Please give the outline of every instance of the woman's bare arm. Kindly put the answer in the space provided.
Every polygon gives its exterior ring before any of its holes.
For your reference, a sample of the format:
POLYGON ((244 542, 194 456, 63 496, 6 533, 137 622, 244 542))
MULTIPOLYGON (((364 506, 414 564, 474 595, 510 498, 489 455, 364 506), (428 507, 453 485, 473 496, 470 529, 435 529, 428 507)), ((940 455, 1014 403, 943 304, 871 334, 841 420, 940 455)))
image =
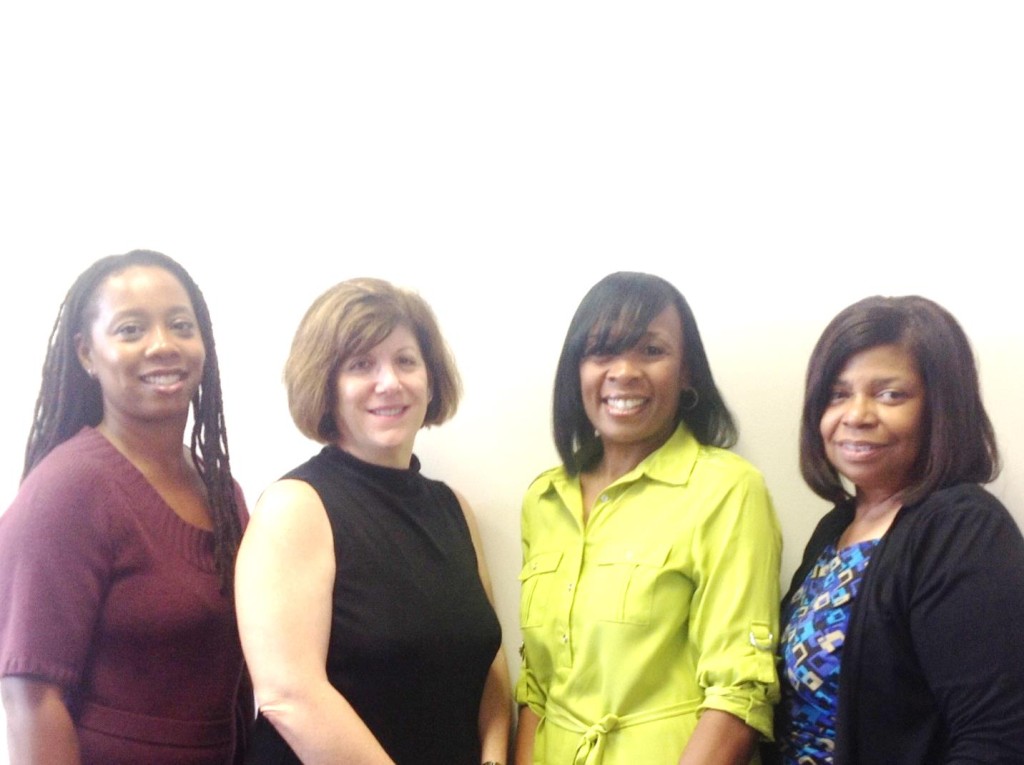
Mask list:
POLYGON ((80 765, 79 743, 73 720, 64 701, 63 690, 57 685, 27 676, 5 676, 0 681, 0 689, 7 718, 7 736, 10 761, 19 765, 80 765))
POLYGON ((680 765, 747 765, 752 757, 757 738, 757 732, 737 717, 721 710, 708 709, 703 712, 680 760, 680 765))
MULTIPOLYGON (((511 690, 507 663, 503 649, 499 649, 488 671, 481 701, 479 716, 479 732, 482 750, 482 760, 504 763, 508 755, 508 748, 511 725, 511 690)), ((464 513, 476 553, 480 579, 493 608, 493 597, 490 579, 474 514, 465 499, 456 493, 464 513)))
POLYGON ((533 765, 533 751, 536 732, 541 718, 531 710, 529 706, 524 705, 519 708, 519 713, 516 737, 515 757, 514 761, 515 765, 533 765))
POLYGON ((391 759, 346 699, 327 681, 326 664, 332 613, 332 595, 336 570, 332 531, 320 498, 307 483, 285 479, 269 487, 257 503, 240 547, 236 570, 236 604, 242 643, 261 711, 306 765, 345 763, 355 765, 394 765, 391 759))

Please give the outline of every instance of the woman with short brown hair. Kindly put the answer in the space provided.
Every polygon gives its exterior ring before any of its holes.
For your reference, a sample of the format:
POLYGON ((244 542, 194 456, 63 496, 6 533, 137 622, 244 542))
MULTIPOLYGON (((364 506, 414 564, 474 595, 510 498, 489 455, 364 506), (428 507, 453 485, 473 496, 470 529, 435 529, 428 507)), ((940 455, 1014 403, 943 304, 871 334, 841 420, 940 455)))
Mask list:
POLYGON ((422 477, 412 446, 423 425, 439 424, 455 413, 459 391, 458 377, 431 310, 419 296, 375 279, 356 279, 334 286, 314 302, 299 326, 284 373, 293 420, 305 434, 327 445, 319 454, 264 491, 242 544, 237 571, 237 602, 243 644, 260 706, 249 763, 406 763, 420 765, 474 765, 505 760, 510 720, 507 670, 475 524, 468 505, 443 483, 422 477))

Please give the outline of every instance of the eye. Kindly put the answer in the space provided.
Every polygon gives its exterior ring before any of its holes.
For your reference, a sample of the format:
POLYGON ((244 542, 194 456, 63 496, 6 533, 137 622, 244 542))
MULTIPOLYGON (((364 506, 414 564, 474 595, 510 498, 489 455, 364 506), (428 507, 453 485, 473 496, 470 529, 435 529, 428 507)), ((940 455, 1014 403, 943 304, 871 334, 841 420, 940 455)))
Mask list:
POLYGON ((840 403, 848 398, 850 394, 848 390, 840 388, 834 388, 829 395, 828 402, 831 405, 840 403))
POLYGON ((664 355, 667 353, 667 349, 662 346, 654 344, 647 344, 641 348, 642 356, 656 358, 664 355))
POLYGON ((407 369, 413 369, 419 366, 420 361, 417 357, 410 355, 402 355, 397 360, 398 365, 407 369))
POLYGON ((191 337, 195 332, 195 322, 189 319, 182 318, 171 321, 171 330, 183 337, 191 337))
POLYGON ((125 340, 135 340, 142 336, 144 332, 144 328, 140 323, 132 322, 127 322, 115 327, 114 334, 119 338, 125 340))
POLYGON ((891 404, 900 403, 908 398, 908 394, 904 391, 890 388, 881 391, 876 394, 876 398, 883 403, 891 404))
POLYGON ((370 370, 372 367, 372 360, 366 357, 355 357, 347 362, 345 366, 346 371, 353 372, 364 372, 370 370))
POLYGON ((582 361, 590 361, 600 365, 607 364, 615 356, 604 348, 594 347, 586 350, 581 360, 582 361))

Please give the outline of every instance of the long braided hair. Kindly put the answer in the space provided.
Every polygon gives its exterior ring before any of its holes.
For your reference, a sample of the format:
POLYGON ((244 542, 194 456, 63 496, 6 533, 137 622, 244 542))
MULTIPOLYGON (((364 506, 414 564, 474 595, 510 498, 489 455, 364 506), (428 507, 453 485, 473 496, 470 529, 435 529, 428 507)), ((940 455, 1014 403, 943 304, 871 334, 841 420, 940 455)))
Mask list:
POLYGON ((234 562, 242 532, 234 482, 231 475, 217 355, 208 306, 200 289, 185 269, 172 258, 154 251, 134 250, 125 254, 109 256, 98 260, 78 277, 65 297, 52 330, 42 372, 42 382, 26 447, 22 481, 50 451, 76 434, 83 426, 97 426, 104 416, 100 384, 86 373, 77 356, 76 338, 88 331, 98 289, 107 278, 132 266, 154 266, 169 272, 179 281, 189 295, 201 334, 206 356, 201 381, 192 402, 193 425, 190 448, 194 463, 206 488, 214 530, 214 556, 223 591, 230 594, 234 562))

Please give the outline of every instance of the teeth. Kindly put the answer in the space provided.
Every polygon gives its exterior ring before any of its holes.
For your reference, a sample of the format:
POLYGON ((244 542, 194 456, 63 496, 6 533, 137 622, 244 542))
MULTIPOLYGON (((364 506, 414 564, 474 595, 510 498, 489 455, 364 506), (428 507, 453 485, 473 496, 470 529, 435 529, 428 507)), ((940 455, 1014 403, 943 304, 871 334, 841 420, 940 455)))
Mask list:
POLYGON ((866 453, 875 449, 876 445, 872 444, 854 443, 848 443, 843 446, 848 451, 859 453, 866 453))
POLYGON ((399 414, 403 411, 403 407, 393 407, 391 408, 380 408, 372 410, 374 414, 382 416, 395 416, 399 414))
POLYGON ((640 408, 646 402, 646 398, 607 398, 606 403, 610 409, 620 413, 628 412, 640 408))
POLYGON ((183 379, 184 375, 181 373, 149 375, 143 376, 143 380, 148 383, 160 386, 173 384, 183 379))

